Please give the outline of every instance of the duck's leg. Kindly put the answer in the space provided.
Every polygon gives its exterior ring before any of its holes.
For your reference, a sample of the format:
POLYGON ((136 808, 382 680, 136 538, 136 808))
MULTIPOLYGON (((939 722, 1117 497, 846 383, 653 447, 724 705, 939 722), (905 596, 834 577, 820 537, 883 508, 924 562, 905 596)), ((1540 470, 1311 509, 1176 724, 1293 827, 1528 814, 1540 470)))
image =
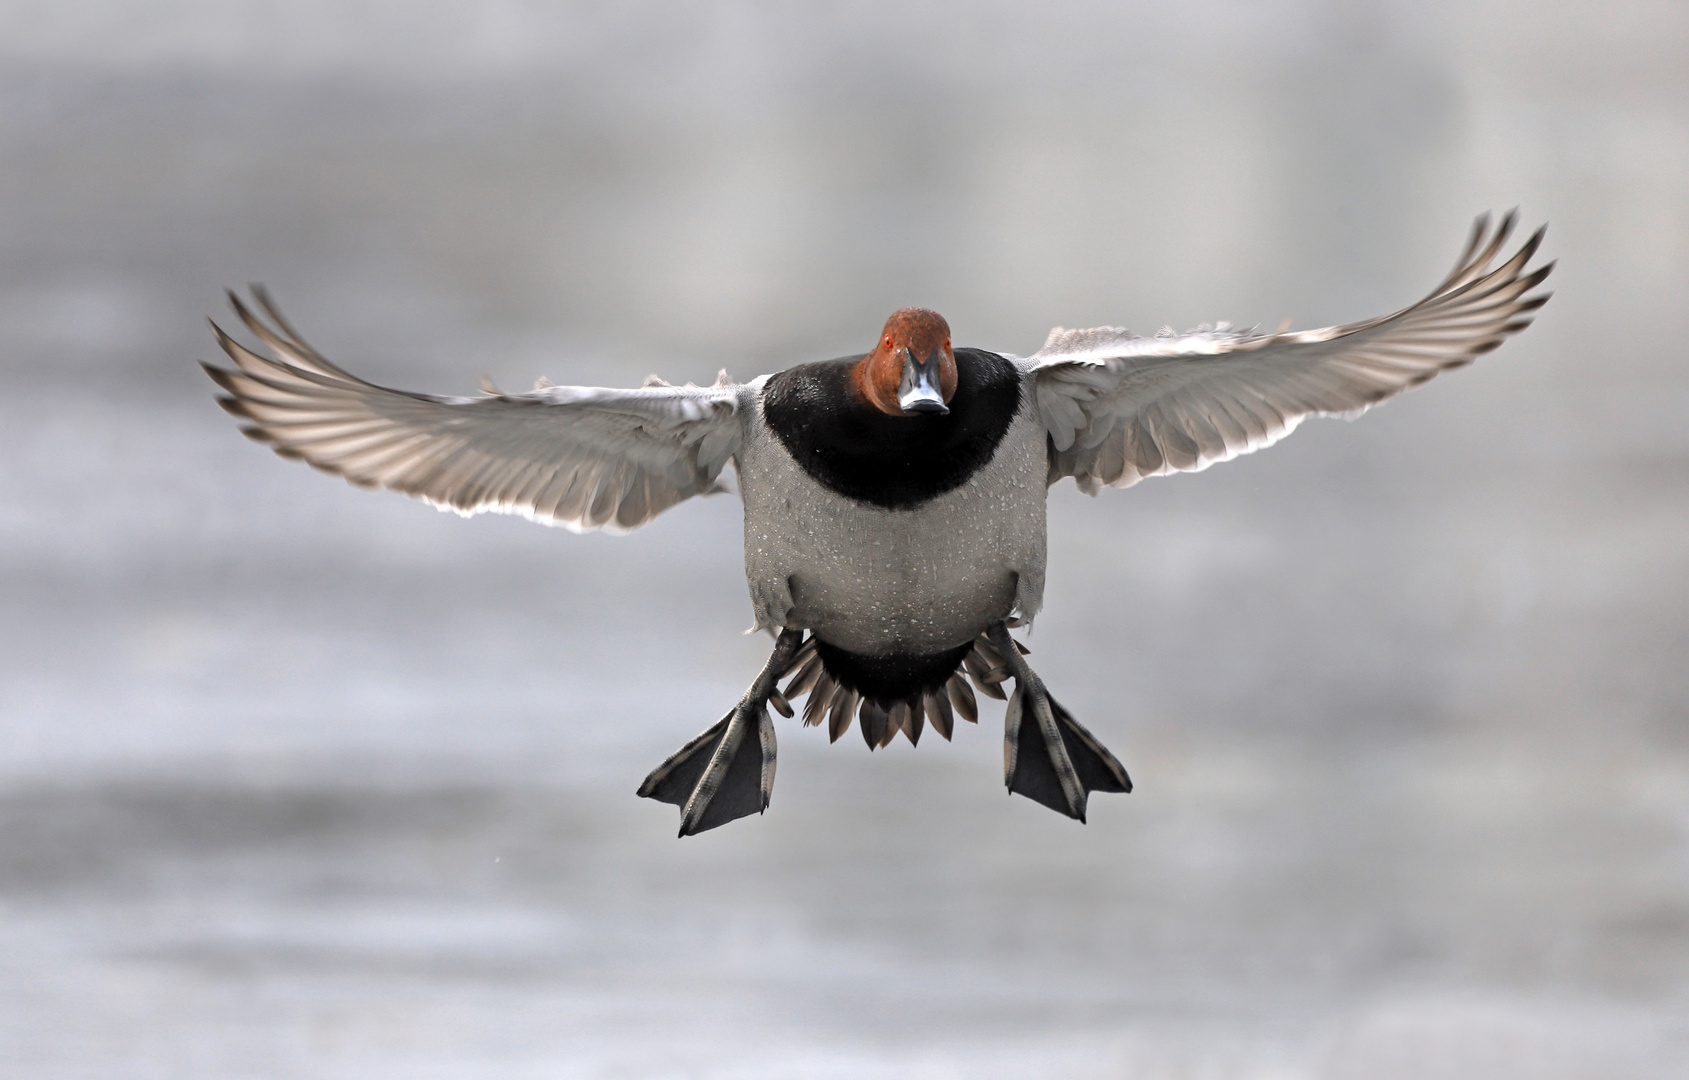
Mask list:
POLYGON ((686 744, 650 773, 636 794, 682 807, 679 836, 693 835, 768 808, 775 774, 776 750, 774 726, 766 708, 776 692, 776 681, 790 668, 802 645, 803 630, 791 629, 782 631, 766 666, 736 706, 723 719, 686 744))
POLYGON ((1011 793, 1018 793, 1083 822, 1090 791, 1130 792, 1133 786, 1125 770, 1115 758, 1049 694, 1041 679, 1031 670, 1002 622, 988 628, 986 638, 1001 656, 1016 684, 1007 709, 1005 735, 1005 783, 1011 793))

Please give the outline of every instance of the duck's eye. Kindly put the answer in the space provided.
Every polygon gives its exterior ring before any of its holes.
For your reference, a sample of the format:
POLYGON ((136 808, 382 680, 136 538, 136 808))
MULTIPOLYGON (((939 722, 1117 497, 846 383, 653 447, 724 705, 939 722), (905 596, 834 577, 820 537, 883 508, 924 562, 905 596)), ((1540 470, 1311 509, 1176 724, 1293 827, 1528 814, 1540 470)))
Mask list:
POLYGON ((893 344, 891 336, 887 336, 884 341, 884 345, 887 349, 891 349, 893 344))

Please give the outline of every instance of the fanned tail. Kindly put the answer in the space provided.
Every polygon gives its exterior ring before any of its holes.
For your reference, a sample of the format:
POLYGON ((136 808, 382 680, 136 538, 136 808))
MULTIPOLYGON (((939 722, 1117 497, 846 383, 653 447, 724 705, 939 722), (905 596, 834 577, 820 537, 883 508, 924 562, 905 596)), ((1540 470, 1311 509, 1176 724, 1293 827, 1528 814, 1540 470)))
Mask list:
MULTIPOLYGON (((802 715, 805 726, 827 725, 830 740, 836 742, 855 720, 870 750, 887 746, 901 732, 915 746, 929 725, 947 741, 952 738, 956 716, 972 724, 978 721, 977 693, 999 700, 1007 700, 1001 685, 1011 672, 1002 655, 982 633, 974 640, 953 671, 935 685, 920 688, 905 696, 886 699, 864 694, 830 674, 812 635, 795 657, 781 696, 786 702, 808 696, 802 715)), ((1016 647, 1024 654, 1030 651, 1016 641, 1016 647)))

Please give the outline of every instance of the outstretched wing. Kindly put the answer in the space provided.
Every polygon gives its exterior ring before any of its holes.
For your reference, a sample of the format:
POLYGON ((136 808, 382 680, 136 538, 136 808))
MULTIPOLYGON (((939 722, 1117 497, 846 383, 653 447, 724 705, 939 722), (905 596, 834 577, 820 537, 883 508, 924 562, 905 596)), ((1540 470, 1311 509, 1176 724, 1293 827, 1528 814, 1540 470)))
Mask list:
POLYGON ((1510 259, 1490 269, 1516 222, 1510 212, 1491 236, 1486 215, 1479 218, 1455 270, 1423 300, 1394 314, 1363 322, 1308 331, 1264 335, 1230 330, 1226 324, 1180 336, 1139 337, 1119 328, 1053 331, 1041 351, 1022 362, 1034 369, 1038 405, 1053 446, 1048 482, 1072 475, 1082 489, 1094 495, 1102 486, 1127 487, 1148 476, 1193 470, 1271 445, 1310 414, 1355 416, 1372 405, 1494 349, 1509 335, 1527 326, 1549 294, 1526 295, 1546 278, 1554 264, 1524 272, 1544 236, 1541 228, 1510 259))
POLYGON ((527 393, 466 398, 429 396, 388 389, 358 379, 323 358, 292 329, 261 288, 253 292, 274 326, 268 325, 231 293, 235 312, 273 355, 267 358, 245 348, 212 323, 220 345, 236 365, 234 370, 202 365, 228 395, 218 401, 230 413, 250 422, 241 430, 287 457, 300 459, 361 486, 388 488, 467 515, 485 511, 517 514, 577 531, 633 529, 684 498, 716 489, 716 479, 740 442, 737 387, 723 380, 707 388, 660 385, 637 389, 543 386, 527 393))

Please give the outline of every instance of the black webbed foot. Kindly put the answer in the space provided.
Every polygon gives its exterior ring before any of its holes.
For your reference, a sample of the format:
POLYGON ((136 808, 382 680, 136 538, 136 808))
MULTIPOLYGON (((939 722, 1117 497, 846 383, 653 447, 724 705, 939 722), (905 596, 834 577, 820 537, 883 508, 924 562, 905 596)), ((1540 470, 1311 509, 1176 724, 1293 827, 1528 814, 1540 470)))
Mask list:
POLYGON ((986 635, 1017 684, 1010 698, 1005 721, 1005 781, 1010 793, 1020 794, 1084 823, 1088 794, 1093 791, 1130 792, 1133 786, 1124 768, 1104 746, 1049 695, 1041 680, 1028 666, 1002 623, 998 623, 986 635))
POLYGON ((775 731, 766 707, 777 693, 775 684, 799 656, 802 630, 783 630, 765 668, 738 704, 721 720, 671 755, 645 779, 636 794, 681 807, 680 837, 692 835, 766 809, 771 798, 776 762, 775 731))

